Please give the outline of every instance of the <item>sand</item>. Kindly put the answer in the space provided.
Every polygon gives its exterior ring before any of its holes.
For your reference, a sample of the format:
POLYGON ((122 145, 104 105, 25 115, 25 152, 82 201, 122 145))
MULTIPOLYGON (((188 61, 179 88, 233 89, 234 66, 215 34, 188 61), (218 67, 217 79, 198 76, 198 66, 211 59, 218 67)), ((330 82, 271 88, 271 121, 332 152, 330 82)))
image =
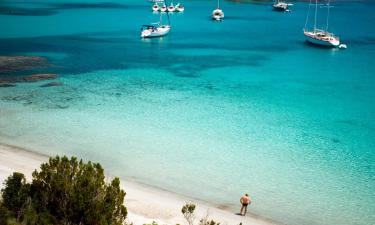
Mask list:
MULTIPOLYGON (((182 206, 187 202, 196 204, 196 215, 195 224, 198 224, 199 219, 208 215, 208 218, 218 221, 222 224, 229 224, 233 225, 240 224, 265 225, 278 224, 274 222, 250 214, 244 217, 235 214, 239 212, 234 212, 221 209, 207 203, 195 200, 169 192, 127 180, 121 180, 121 186, 126 191, 125 204, 128 210, 128 216, 127 221, 131 222, 135 225, 140 225, 154 221, 160 224, 187 224, 180 211, 182 206)), ((39 168, 41 163, 48 161, 48 156, 40 154, 17 147, 8 145, 0 144, 0 186, 2 186, 5 179, 15 171, 24 173, 29 182, 31 179, 31 175, 34 170, 39 168)), ((112 175, 107 174, 107 181, 111 179, 112 175)))

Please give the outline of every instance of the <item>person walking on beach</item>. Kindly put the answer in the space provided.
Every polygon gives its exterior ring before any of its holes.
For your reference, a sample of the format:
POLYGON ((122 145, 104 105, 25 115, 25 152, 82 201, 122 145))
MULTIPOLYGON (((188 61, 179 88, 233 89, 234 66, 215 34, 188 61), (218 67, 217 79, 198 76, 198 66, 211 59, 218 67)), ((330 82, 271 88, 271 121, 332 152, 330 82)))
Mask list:
POLYGON ((248 194, 247 193, 240 198, 240 202, 242 205, 240 213, 241 215, 245 216, 247 211, 247 207, 250 203, 251 205, 251 201, 248 194), (244 210, 244 214, 243 212, 244 210))

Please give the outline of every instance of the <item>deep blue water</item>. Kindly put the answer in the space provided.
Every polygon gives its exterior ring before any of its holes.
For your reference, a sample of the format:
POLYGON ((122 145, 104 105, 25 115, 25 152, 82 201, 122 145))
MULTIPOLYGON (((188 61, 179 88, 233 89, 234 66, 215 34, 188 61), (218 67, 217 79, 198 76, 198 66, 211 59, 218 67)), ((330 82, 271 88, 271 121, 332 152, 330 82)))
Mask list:
MULTIPOLYGON (((308 7, 306 2, 296 2, 290 13, 273 12, 270 3, 248 4, 221 2, 226 18, 221 22, 212 22, 209 15, 216 5, 216 1, 184 1, 185 12, 170 14, 172 29, 168 36, 149 40, 139 39, 141 25, 158 21, 159 15, 153 14, 147 1, 42 1, 1 1, 0 6, 0 55, 14 55, 45 56, 50 62, 49 67, 23 72, 0 74, 4 77, 25 75, 32 72, 44 72, 57 73, 64 86, 44 88, 39 87, 49 81, 33 83, 19 83, 16 87, 0 88, 0 142, 19 145, 48 154, 72 154, 100 162, 113 174, 228 207, 234 211, 238 210, 238 197, 245 191, 251 195, 254 203, 250 210, 259 215, 289 224, 370 225, 375 221, 375 60, 375 31, 373 27, 375 4, 371 1, 356 1, 334 2, 330 17, 330 28, 348 46, 347 50, 319 48, 306 44, 302 32, 308 7)), ((325 16, 322 8, 319 15, 325 16)))

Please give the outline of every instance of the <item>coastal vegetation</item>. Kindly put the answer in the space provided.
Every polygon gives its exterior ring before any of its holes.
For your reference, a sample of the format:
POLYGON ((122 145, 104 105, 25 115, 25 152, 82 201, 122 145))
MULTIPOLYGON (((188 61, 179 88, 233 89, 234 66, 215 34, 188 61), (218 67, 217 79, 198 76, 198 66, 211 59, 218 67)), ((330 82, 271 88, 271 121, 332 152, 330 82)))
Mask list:
POLYGON ((0 202, 0 225, 18 225, 23 224, 27 225, 62 224, 91 224, 116 225, 123 224, 127 215, 127 210, 124 204, 125 191, 120 188, 120 182, 119 178, 115 178, 109 183, 105 182, 104 170, 99 163, 78 161, 75 157, 70 158, 57 156, 53 158, 50 158, 48 163, 42 163, 39 171, 35 170, 32 175, 32 180, 29 184, 22 173, 14 172, 5 182, 2 191, 2 198, 0 202))
MULTIPOLYGON (((189 225, 193 225, 196 217, 195 213, 196 205, 192 203, 187 203, 182 207, 181 211, 184 217, 189 225)), ((211 219, 211 221, 208 217, 208 213, 207 215, 199 220, 199 225, 219 225, 221 224, 217 222, 211 219)))
MULTIPOLYGON (((188 225, 194 225, 194 221, 196 217, 195 213, 196 205, 192 203, 187 203, 182 207, 181 212, 186 220, 188 225)), ((209 217, 208 214, 206 216, 200 219, 198 225, 220 225, 220 223, 208 218, 209 217)), ((142 224, 145 225, 160 225, 156 222, 154 220, 152 223, 146 224, 142 224)), ((242 223, 238 224, 241 225, 242 225, 242 223)), ((181 224, 177 224, 175 225, 179 225, 181 224)))
MULTIPOLYGON (((85 162, 74 157, 69 158, 65 156, 61 157, 58 156, 49 158, 49 162, 41 164, 40 169, 33 172, 31 182, 27 182, 25 175, 19 172, 15 172, 6 179, 1 190, 0 209, 0 225, 50 225, 54 224, 59 225, 114 225, 127 224, 125 220, 127 216, 127 209, 124 205, 124 198, 126 194, 120 187, 120 182, 119 178, 115 178, 109 183, 105 182, 104 170, 99 163, 85 162)), ((196 222, 197 215, 195 215, 196 205, 192 203, 187 203, 181 207, 181 212, 188 225, 219 225, 221 224, 209 218, 208 214, 196 222)), ((154 220, 152 223, 143 225, 159 225, 154 220)))

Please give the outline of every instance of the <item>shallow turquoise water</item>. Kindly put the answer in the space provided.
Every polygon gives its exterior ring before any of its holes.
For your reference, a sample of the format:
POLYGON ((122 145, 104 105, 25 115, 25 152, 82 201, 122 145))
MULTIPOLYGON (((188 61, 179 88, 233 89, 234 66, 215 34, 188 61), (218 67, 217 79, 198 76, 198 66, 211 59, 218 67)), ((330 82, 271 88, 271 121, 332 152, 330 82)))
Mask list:
POLYGON ((3 1, 0 5, 0 55, 41 55, 47 57, 53 65, 46 70, 60 74, 57 80, 65 83, 62 87, 40 88, 43 83, 17 84, 17 88, 0 88, 0 142, 20 145, 49 154, 72 154, 100 162, 112 173, 148 184, 232 208, 236 213, 238 198, 244 192, 249 192, 254 201, 251 212, 289 224, 308 224, 367 225, 375 222, 375 121, 375 64, 375 32, 372 28, 375 4, 371 2, 348 2, 336 4, 332 10, 331 27, 348 46, 348 50, 339 50, 316 48, 305 44, 302 33, 307 9, 306 3, 295 3, 292 13, 278 13, 272 11, 269 4, 256 4, 222 3, 227 18, 221 23, 210 22, 209 15, 215 4, 210 1, 185 1, 186 13, 171 15, 172 29, 170 35, 161 39, 143 40, 138 38, 141 24, 157 21, 159 16, 149 11, 150 4, 146 1, 123 1, 100 3, 85 1, 60 1, 3 1), (17 11, 19 15, 8 15, 9 10, 17 11))

